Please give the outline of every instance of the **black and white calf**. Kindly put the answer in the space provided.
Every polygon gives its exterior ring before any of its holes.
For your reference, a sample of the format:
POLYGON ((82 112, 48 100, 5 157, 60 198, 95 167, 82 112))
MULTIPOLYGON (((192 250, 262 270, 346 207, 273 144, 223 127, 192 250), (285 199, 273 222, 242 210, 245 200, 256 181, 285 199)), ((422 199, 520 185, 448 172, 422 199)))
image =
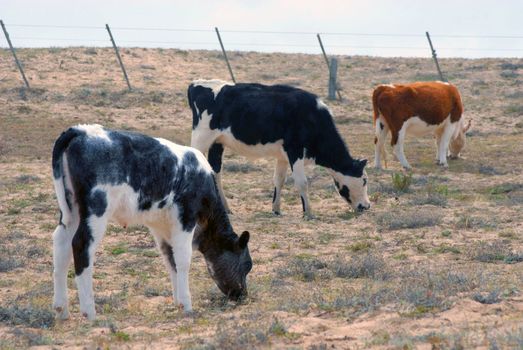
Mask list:
POLYGON ((95 309, 92 280, 95 251, 105 232, 108 221, 113 220, 122 225, 143 224, 149 228, 163 257, 171 277, 174 301, 188 311, 192 309, 188 276, 193 246, 203 253, 210 274, 220 289, 232 299, 237 299, 246 292, 246 277, 252 266, 248 248, 249 233, 245 230, 240 237, 234 233, 223 205, 218 194, 213 171, 204 156, 197 150, 172 143, 166 140, 133 133, 108 130, 99 125, 80 125, 66 130, 57 140, 53 149, 52 162, 55 189, 61 213, 61 219, 53 235, 54 247, 54 298, 53 305, 60 318, 68 318, 67 283, 67 269, 73 257, 81 312, 88 319, 95 319, 95 309))
POLYGON ((220 174, 224 145, 240 154, 251 158, 266 157, 276 158, 276 168, 274 174, 273 212, 280 214, 281 189, 284 183, 288 165, 290 164, 295 184, 300 194, 305 215, 310 216, 311 211, 307 194, 307 180, 304 169, 305 163, 315 163, 328 169, 341 196, 356 210, 368 209, 370 204, 367 194, 367 176, 364 170, 367 161, 353 159, 335 126, 331 113, 325 104, 315 95, 300 89, 283 85, 268 86, 259 84, 233 84, 218 80, 198 80, 189 85, 188 92, 188 101, 193 113, 193 127, 191 145, 204 153, 208 151, 208 160, 216 174, 218 188, 225 207, 229 210, 223 191, 220 174))

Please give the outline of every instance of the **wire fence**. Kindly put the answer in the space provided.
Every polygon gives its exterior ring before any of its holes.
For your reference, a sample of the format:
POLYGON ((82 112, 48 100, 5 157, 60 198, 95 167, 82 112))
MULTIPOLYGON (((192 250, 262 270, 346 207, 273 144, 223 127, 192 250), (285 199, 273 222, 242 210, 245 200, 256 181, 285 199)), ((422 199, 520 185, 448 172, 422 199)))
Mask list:
MULTIPOLYGON (((419 56, 428 50, 424 34, 400 33, 329 32, 320 32, 332 53, 354 55, 380 53, 387 55, 391 52, 397 56, 419 56)), ((110 46, 103 26, 86 26, 6 23, 7 28, 13 28, 12 39, 17 47, 48 46, 68 46, 72 43, 81 46, 110 46), (78 31, 82 31, 88 35, 78 35, 78 31), (40 30, 36 36, 35 29, 40 30), (57 30, 60 34, 56 35, 57 30)), ((218 49, 214 29, 148 27, 116 27, 111 27, 120 46, 138 46, 206 49, 218 49), (176 40, 170 39, 175 34, 182 34, 176 40)), ((240 30, 222 29, 220 32, 229 36, 225 42, 229 50, 272 51, 318 53, 318 46, 315 40, 316 32, 300 31, 240 30)), ((434 41, 446 43, 437 47, 438 52, 443 52, 446 57, 463 56, 463 52, 491 55, 495 53, 502 56, 523 56, 523 35, 471 35, 430 33, 434 41), (448 45, 456 41, 458 45, 448 45), (463 45, 472 43, 475 45, 463 45)))
MULTIPOLYGON (((523 35, 468 35, 464 34, 394 33, 330 32, 251 30, 228 30, 188 28, 132 27, 118 26, 109 28, 100 26, 5 23, 0 20, 8 46, 0 41, 0 47, 9 47, 24 80, 26 87, 30 87, 23 71, 23 66, 16 56, 15 47, 49 47, 76 46, 113 47, 130 91, 131 87, 124 65, 119 56, 118 46, 129 47, 159 47, 163 48, 216 50, 221 48, 225 60, 232 80, 236 81, 225 49, 232 51, 289 52, 314 53, 323 53, 329 72, 332 64, 337 64, 328 59, 326 51, 332 55, 414 56, 423 57, 432 56, 441 80, 446 81, 439 65, 436 50, 444 53, 444 57, 484 56, 523 57, 523 35)), ((328 83, 336 87, 335 74, 328 74, 335 80, 328 83)))

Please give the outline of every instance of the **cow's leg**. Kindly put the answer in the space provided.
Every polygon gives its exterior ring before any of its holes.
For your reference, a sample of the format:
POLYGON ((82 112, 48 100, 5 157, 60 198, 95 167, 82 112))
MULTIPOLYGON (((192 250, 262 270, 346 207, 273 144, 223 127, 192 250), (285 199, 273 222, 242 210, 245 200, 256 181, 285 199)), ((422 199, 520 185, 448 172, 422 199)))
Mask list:
POLYGON ((450 141, 452 136, 455 132, 456 128, 459 123, 456 122, 451 124, 450 119, 447 124, 445 126, 439 145, 439 165, 441 165, 445 167, 448 167, 447 158, 448 149, 450 141))
POLYGON ((274 175, 274 186, 275 186, 274 190, 272 206, 273 213, 280 216, 281 210, 280 212, 281 196, 281 191, 284 184, 287 170, 288 166, 288 161, 282 158, 278 158, 276 164, 274 175))
POLYGON ((171 281, 172 289, 173 300, 176 305, 177 303, 177 270, 174 255, 173 248, 171 242, 167 241, 162 237, 168 237, 170 234, 165 234, 159 235, 155 230, 151 230, 154 237, 158 249, 162 255, 164 263, 169 273, 171 281))
POLYGON ((208 159, 210 164, 212 168, 215 173, 216 182, 221 200, 227 212, 229 213, 231 212, 228 205, 223 189, 221 177, 222 159, 224 148, 222 144, 218 143, 213 143, 209 150, 208 155, 208 159))
POLYGON ((176 300, 183 308, 186 313, 192 311, 191 295, 189 288, 189 271, 192 254, 192 242, 194 231, 194 227, 191 231, 175 230, 172 235, 171 242, 172 249, 174 256, 174 260, 176 268, 176 300))
POLYGON ((443 133, 443 129, 438 129, 435 131, 436 145, 436 163, 439 164, 440 158, 440 149, 441 141, 443 133))
POLYGON ((300 194, 304 215, 308 218, 312 218, 312 215, 309 202, 307 191, 308 184, 305 172, 305 166, 303 158, 299 158, 289 155, 289 163, 291 164, 292 176, 293 177, 295 186, 300 194))
POLYGON ((80 302, 80 311, 84 317, 90 320, 94 320, 96 316, 93 289, 93 283, 92 279, 95 254, 96 249, 102 238, 105 232, 107 224, 107 219, 106 214, 99 217, 96 215, 91 215, 87 218, 81 216, 79 225, 72 242, 77 288, 80 302))
POLYGON ((376 122, 375 139, 375 169, 382 169, 381 162, 381 157, 382 155, 386 164, 385 141, 389 130, 388 126, 380 119, 376 122))
POLYGON ((56 228, 53 234, 53 272, 54 288, 53 307, 56 312, 58 318, 63 319, 67 319, 69 316, 68 307, 67 284, 67 280, 68 268, 72 259, 72 242, 73 236, 78 227, 78 220, 77 216, 71 215, 69 222, 61 222, 56 228))
POLYGON ((393 132, 392 143, 394 153, 403 167, 406 169, 410 169, 411 167, 406 158, 404 154, 404 142, 406 134, 406 127, 404 123, 403 125, 399 131, 400 132, 393 132))

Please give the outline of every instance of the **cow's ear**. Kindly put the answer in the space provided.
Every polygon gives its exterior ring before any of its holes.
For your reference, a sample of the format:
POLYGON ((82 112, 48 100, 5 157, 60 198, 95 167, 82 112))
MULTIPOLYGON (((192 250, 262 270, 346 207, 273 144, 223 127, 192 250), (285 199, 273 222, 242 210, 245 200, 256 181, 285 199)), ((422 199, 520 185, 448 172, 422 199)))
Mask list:
POLYGON ((360 163, 361 170, 362 169, 364 169, 367 164, 368 160, 367 159, 364 159, 359 161, 360 163))
POLYGON ((238 240, 238 244, 239 248, 243 249, 246 248, 250 237, 250 233, 248 231, 244 231, 240 236, 238 240))

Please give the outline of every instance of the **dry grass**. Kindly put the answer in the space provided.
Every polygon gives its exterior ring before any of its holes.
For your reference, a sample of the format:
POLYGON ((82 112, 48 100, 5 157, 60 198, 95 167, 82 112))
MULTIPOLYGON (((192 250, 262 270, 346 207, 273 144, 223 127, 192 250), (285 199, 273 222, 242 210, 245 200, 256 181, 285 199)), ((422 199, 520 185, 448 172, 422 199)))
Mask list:
MULTIPOLYGON (((390 159, 387 171, 368 170, 372 210, 361 215, 352 213, 338 195, 324 168, 309 168, 310 200, 316 219, 303 220, 299 196, 288 180, 282 194, 282 217, 271 215, 273 160, 249 161, 226 150, 223 175, 225 190, 234 214, 230 217, 237 231, 248 229, 252 235, 250 244, 254 265, 249 280, 249 297, 240 304, 228 302, 210 279, 200 253, 194 255, 190 278, 195 314, 185 317, 172 303, 168 277, 151 237, 143 227, 122 228, 111 224, 98 253, 94 279, 98 320, 91 323, 80 318, 72 270, 69 275, 72 320, 60 323, 52 318, 52 234, 59 217, 50 174, 50 156, 53 140, 71 124, 96 122, 115 128, 134 130, 188 144, 190 139, 191 116, 186 104, 186 88, 191 80, 199 77, 228 79, 228 72, 219 52, 140 49, 122 49, 122 55, 135 90, 127 92, 111 49, 88 48, 18 50, 34 90, 23 89, 8 51, 0 50, 0 70, 6 74, 0 85, 0 203, 0 348, 19 348, 28 346, 105 348, 146 347, 197 349, 291 347, 312 349, 343 348, 415 348, 421 346, 439 348, 517 348, 522 346, 523 290, 523 192, 521 155, 523 151, 521 59, 441 59, 441 66, 462 92, 466 117, 474 120, 463 158, 450 161, 448 171, 434 165, 433 138, 406 139, 406 155, 413 167, 412 174, 404 175, 397 161, 390 159)), ((434 77, 432 59, 404 58, 339 57, 339 78, 346 100, 330 102, 338 127, 354 156, 371 159, 373 153, 373 133, 370 95, 375 84, 434 77)), ((264 54, 239 52, 229 55, 239 81, 294 84, 323 96, 327 94, 327 75, 321 55, 264 54)))

